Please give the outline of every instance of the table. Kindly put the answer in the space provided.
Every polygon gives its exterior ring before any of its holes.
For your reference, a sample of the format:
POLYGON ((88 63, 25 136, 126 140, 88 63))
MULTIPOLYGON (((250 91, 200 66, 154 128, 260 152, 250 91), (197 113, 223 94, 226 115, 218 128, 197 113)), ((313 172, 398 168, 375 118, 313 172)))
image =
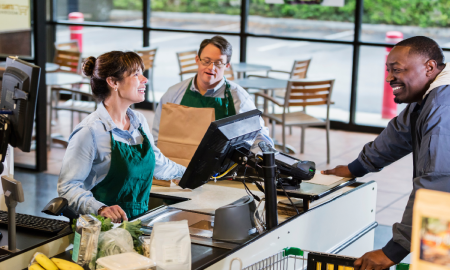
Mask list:
POLYGON ((246 72, 261 71, 266 71, 266 72, 272 69, 271 66, 262 65, 256 64, 251 64, 243 62, 239 62, 241 63, 232 63, 232 68, 234 72, 237 72, 237 77, 238 79, 242 78, 242 74, 246 72))
MULTIPOLYGON (((57 71, 60 66, 58 64, 47 62, 45 68, 47 72, 57 71)), ((0 67, 6 67, 6 63, 5 61, 1 61, 0 63, 0 67)))
POLYGON ((280 89, 286 88, 288 81, 288 80, 277 79, 273 78, 262 78, 257 77, 253 78, 237 79, 232 82, 234 82, 239 85, 245 89, 259 89, 267 91, 267 90, 280 89))
MULTIPOLYGON (((50 102, 51 89, 53 86, 57 86, 69 84, 74 84, 82 82, 83 78, 82 76, 74 73, 60 72, 55 72, 53 73, 46 73, 47 97, 47 102, 50 102)), ((58 134, 51 134, 51 125, 52 115, 49 114, 47 125, 48 125, 48 130, 47 141, 49 149, 52 142, 61 144, 67 147, 68 142, 58 134)), ((51 106, 51 104, 48 105, 51 106)))

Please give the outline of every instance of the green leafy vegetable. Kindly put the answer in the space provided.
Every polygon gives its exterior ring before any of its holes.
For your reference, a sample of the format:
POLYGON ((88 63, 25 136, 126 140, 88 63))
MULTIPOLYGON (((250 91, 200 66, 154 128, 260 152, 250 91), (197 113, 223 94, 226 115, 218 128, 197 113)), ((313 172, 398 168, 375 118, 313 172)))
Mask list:
POLYGON ((125 221, 117 228, 121 228, 127 230, 131 235, 133 239, 133 244, 136 251, 139 252, 138 248, 140 247, 140 244, 138 240, 139 236, 143 235, 142 234, 142 231, 140 230, 142 226, 141 224, 141 220, 138 219, 138 220, 131 222, 125 221))

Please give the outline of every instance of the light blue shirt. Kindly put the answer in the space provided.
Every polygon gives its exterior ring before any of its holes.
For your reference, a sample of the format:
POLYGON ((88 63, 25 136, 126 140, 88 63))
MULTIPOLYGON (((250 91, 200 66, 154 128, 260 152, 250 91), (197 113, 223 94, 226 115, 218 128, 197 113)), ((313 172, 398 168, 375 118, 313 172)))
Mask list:
POLYGON ((130 125, 129 130, 122 130, 117 127, 110 116, 103 103, 99 103, 97 110, 85 118, 75 129, 69 138, 69 143, 64 157, 57 188, 59 196, 65 197, 69 202, 69 206, 79 213, 84 214, 92 213, 97 214, 97 210, 104 204, 96 200, 90 190, 102 181, 106 176, 109 170, 111 163, 111 131, 116 141, 126 143, 133 145, 142 144, 144 138, 137 128, 142 127, 150 142, 155 155, 156 163, 154 173, 154 177, 161 180, 180 179, 185 171, 185 167, 174 162, 165 157, 155 145, 146 120, 144 116, 139 112, 128 109, 127 114, 130 120, 130 125))
MULTIPOLYGON (((167 92, 163 95, 155 113, 152 130, 152 134, 157 145, 162 107, 162 104, 171 103, 180 104, 190 82, 192 82, 190 91, 199 92, 195 85, 194 81, 196 77, 193 77, 185 80, 169 88, 167 92)), ((242 113, 256 109, 254 103, 247 92, 243 88, 232 81, 227 81, 230 85, 230 90, 234 103, 236 113, 242 113)), ((257 143, 261 141, 265 141, 273 146, 274 144, 270 137, 268 128, 264 126, 264 120, 260 117, 260 123, 262 128, 255 140, 251 149, 251 150, 256 153, 261 151, 257 145, 257 143)), ((214 89, 208 89, 204 96, 207 97, 217 97, 224 98, 226 88, 225 79, 224 77, 214 89)))

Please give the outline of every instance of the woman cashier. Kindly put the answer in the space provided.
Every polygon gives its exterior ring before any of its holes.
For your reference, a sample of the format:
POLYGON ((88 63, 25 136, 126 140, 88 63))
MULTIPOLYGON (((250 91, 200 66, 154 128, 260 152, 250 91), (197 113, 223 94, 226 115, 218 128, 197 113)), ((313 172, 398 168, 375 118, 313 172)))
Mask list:
POLYGON ((87 58, 83 65, 84 74, 91 77, 90 82, 94 96, 100 101, 97 110, 84 119, 75 129, 69 139, 69 144, 64 157, 58 184, 58 194, 69 200, 69 206, 81 214, 98 214, 112 219, 115 223, 137 216, 148 210, 148 204, 153 177, 164 180, 180 179, 186 168, 167 159, 155 145, 146 120, 142 114, 129 108, 132 104, 144 101, 145 97, 145 86, 147 79, 141 74, 144 67, 142 59, 134 52, 111 51, 96 58, 92 57, 87 58))

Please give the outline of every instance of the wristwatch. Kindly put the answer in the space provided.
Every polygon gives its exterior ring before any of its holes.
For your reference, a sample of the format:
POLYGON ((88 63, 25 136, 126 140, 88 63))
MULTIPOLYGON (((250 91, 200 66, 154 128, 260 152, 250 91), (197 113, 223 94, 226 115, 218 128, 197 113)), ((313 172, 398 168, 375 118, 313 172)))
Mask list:
POLYGON ((103 209, 109 207, 105 205, 101 207, 100 207, 97 212, 99 215, 100 213, 103 209))

